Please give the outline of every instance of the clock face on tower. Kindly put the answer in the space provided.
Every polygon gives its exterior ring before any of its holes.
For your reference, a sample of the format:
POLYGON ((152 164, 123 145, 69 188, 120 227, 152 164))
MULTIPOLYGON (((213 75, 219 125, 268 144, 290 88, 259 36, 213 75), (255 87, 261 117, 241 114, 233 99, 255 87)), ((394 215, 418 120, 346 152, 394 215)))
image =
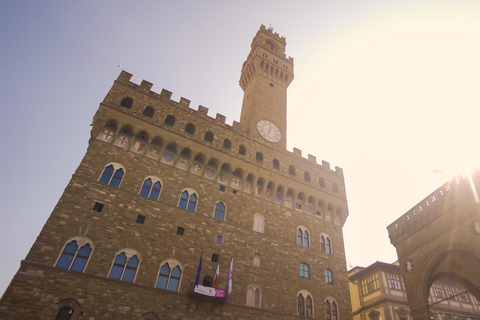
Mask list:
POLYGON ((266 140, 270 142, 275 143, 279 142, 281 138, 281 133, 279 129, 276 125, 271 122, 267 120, 260 120, 257 124, 257 130, 262 137, 266 140))

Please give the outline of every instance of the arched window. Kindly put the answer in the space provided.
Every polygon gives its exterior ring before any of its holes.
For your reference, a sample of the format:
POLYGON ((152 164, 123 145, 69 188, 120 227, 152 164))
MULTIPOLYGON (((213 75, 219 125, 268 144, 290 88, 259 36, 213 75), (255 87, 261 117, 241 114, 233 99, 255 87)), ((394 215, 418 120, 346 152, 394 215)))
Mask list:
POLYGON ((310 293, 309 293, 304 290, 301 290, 303 291, 299 293, 297 297, 298 314, 301 316, 306 317, 313 317, 313 300, 310 293))
POLYGON ((123 169, 120 165, 116 164, 109 164, 104 170, 99 180, 99 182, 109 185, 113 187, 119 187, 120 184, 124 174, 124 170, 123 169))
POLYGON ((74 271, 83 272, 91 254, 92 250, 90 243, 85 243, 79 248, 77 240, 73 240, 65 246, 63 251, 58 260, 55 266, 56 267, 74 271))
POLYGON ((300 277, 303 278, 307 278, 308 280, 309 276, 309 267, 308 265, 304 263, 300 263, 300 277))
POLYGON ((255 253, 253 257, 253 266, 258 267, 260 267, 261 262, 261 258, 260 254, 256 253, 255 253))
POLYGON ((128 109, 130 109, 132 107, 133 103, 133 99, 132 99, 129 97, 125 97, 120 104, 122 106, 128 109))
POLYGON ((128 258, 125 252, 121 252, 121 253, 117 255, 115 259, 109 275, 109 278, 130 282, 133 282, 138 268, 139 262, 137 255, 134 255, 128 258))
POLYGON ((224 221, 225 216, 226 208, 223 202, 218 202, 215 206, 214 219, 222 221, 224 221))
POLYGON ((254 217, 253 231, 260 232, 260 233, 264 233, 264 223, 265 225, 264 219, 261 215, 255 214, 254 217))
POLYGON ((279 160, 277 159, 273 159, 273 168, 275 169, 279 169, 280 167, 279 160))
POLYGON ((304 177, 305 181, 310 182, 311 180, 310 173, 306 171, 305 170, 304 177))
POLYGON ((213 132, 209 131, 208 130, 205 134, 204 140, 209 142, 213 142, 214 138, 214 136, 213 132))
POLYGON ((320 177, 319 180, 319 186, 321 187, 325 187, 325 182, 324 178, 320 177))
POLYGON ((333 278, 332 271, 328 269, 325 269, 324 273, 325 277, 325 284, 333 285, 333 278))
POLYGON ((263 154, 261 152, 257 152, 256 155, 256 161, 262 163, 263 163, 263 154))
POLYGON ((330 300, 326 300, 325 305, 325 319, 328 320, 332 320, 331 315, 331 305, 329 301, 330 300))
POLYGON ((292 165, 290 165, 289 168, 289 174, 294 175, 295 175, 295 167, 292 165))
POLYGON ((309 234, 307 230, 306 229, 303 233, 303 246, 305 247, 309 247, 309 234))
POLYGON ((330 238, 326 235, 321 235, 320 240, 321 247, 321 251, 326 253, 328 254, 332 254, 332 244, 330 238))
POLYGON ((179 288, 180 281, 182 272, 179 265, 173 266, 172 270, 168 262, 161 266, 156 285, 155 287, 158 288, 177 292, 179 288))
POLYGON ((154 110, 155 111, 153 107, 149 106, 148 106, 144 109, 143 114, 144 115, 148 117, 152 118, 154 114, 154 110))
POLYGON ((309 247, 309 233, 304 227, 300 227, 297 231, 297 244, 305 247, 309 247))
POLYGON ((164 124, 171 126, 174 126, 175 122, 175 117, 172 115, 168 115, 165 119, 164 124))
POLYGON ((73 309, 69 307, 64 307, 60 309, 55 319, 56 320, 70 320, 73 315, 73 309))
POLYGON ((223 143, 223 147, 227 149, 230 149, 231 147, 231 141, 229 139, 225 139, 223 143))
POLYGON ((325 301, 325 320, 338 320, 338 307, 336 301, 335 302, 332 298, 332 302, 330 302, 331 297, 325 301))
POLYGON ((261 292, 259 287, 257 286, 249 286, 247 290, 247 306, 249 306, 259 308, 261 307, 261 292))
POLYGON ((154 179, 152 182, 152 178, 147 178, 144 182, 140 192, 140 195, 154 200, 158 200, 159 196, 162 186, 159 180, 157 178, 156 182, 154 179))
POLYGON ((195 127, 192 123, 188 123, 185 128, 185 132, 189 133, 190 134, 194 134, 195 132, 195 127))
POLYGON ((336 320, 338 319, 337 312, 338 314, 337 309, 337 305, 335 301, 333 301, 332 304, 332 320, 336 320))
POLYGON ((245 155, 246 154, 246 150, 245 146, 241 145, 239 147, 239 151, 237 152, 241 155, 245 155))
POLYGON ((188 210, 189 211, 195 212, 197 201, 197 197, 195 192, 190 190, 184 190, 181 195, 180 200, 178 206, 179 208, 188 210))

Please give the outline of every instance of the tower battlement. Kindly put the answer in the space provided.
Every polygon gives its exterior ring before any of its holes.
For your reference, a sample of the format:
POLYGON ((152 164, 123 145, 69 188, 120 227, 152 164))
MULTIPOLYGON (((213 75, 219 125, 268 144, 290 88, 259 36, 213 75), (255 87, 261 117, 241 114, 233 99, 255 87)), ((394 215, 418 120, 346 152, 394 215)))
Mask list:
MULTIPOLYGON (((221 127, 243 136, 245 137, 244 129, 241 123, 233 120, 232 125, 226 123, 227 118, 223 114, 217 113, 214 118, 208 114, 209 108, 202 105, 199 105, 197 110, 190 107, 190 100, 183 97, 182 96, 178 102, 172 99, 172 92, 165 89, 162 89, 160 93, 151 91, 153 84, 143 79, 139 85, 131 81, 133 75, 126 71, 122 70, 116 80, 116 81, 133 89, 146 93, 153 98, 164 101, 173 106, 187 111, 192 115, 212 122, 221 127)), ((339 177, 343 177, 343 169, 337 166, 332 170, 329 162, 323 160, 318 164, 316 156, 309 154, 306 158, 302 156, 302 150, 295 147, 294 146, 293 151, 286 151, 294 158, 314 166, 323 171, 333 173, 339 177)), ((105 102, 109 104, 115 103, 106 96, 105 102)), ((157 109, 154 103, 152 103, 152 108, 157 109)))

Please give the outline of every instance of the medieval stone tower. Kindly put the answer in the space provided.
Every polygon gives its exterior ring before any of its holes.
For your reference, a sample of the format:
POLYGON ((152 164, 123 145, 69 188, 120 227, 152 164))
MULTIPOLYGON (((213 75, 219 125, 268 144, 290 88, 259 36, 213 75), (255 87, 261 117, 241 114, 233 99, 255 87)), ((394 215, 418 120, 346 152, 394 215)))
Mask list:
POLYGON ((240 85, 245 92, 240 121, 227 126, 224 116, 209 117, 207 108, 190 109, 188 100, 172 101, 170 92, 163 90, 159 94, 151 91, 152 84, 143 80, 139 85, 130 82, 131 75, 125 71, 120 74, 95 114, 87 152, 0 302, 0 319, 298 319, 304 317, 333 320, 352 319, 342 231, 348 212, 342 168, 331 169, 328 162, 317 163, 313 155, 303 158, 301 150, 286 151, 286 91, 293 78, 293 59, 285 56, 285 39, 262 25, 252 42, 251 51, 242 67, 240 85), (226 288, 232 257, 233 261, 233 285, 230 294, 217 295, 226 288), (202 253, 202 268, 199 274, 199 285, 212 295, 194 291, 200 257, 202 253), (218 290, 213 289, 216 266, 219 266, 218 290))

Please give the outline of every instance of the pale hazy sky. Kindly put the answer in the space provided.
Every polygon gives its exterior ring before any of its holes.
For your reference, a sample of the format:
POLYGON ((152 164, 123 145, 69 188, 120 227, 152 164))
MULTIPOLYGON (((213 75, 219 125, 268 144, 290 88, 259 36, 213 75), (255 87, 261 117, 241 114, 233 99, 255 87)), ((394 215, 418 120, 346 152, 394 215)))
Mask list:
POLYGON ((210 108, 209 115, 224 114, 228 124, 239 118, 243 93, 238 84, 242 64, 249 52, 251 41, 262 23, 287 38, 287 55, 295 58, 295 78, 288 91, 288 149, 300 148, 305 156, 312 154, 344 170, 350 215, 344 228, 347 261, 353 265, 367 266, 376 261, 392 262, 396 260, 396 253, 388 238, 386 227, 450 177, 431 173, 435 167, 452 173, 479 163, 478 133, 480 69, 480 1, 386 1, 163 1, 0 1, 0 86, 1 90, 0 131, 3 140, 0 161, 0 185, 2 262, 0 266, 0 294, 4 291, 50 214, 86 150, 92 117, 120 71, 118 64, 134 75, 132 81, 139 83, 144 79, 154 84, 153 90, 159 92, 164 88, 173 92, 173 99, 188 98, 194 110, 200 104, 210 108))

